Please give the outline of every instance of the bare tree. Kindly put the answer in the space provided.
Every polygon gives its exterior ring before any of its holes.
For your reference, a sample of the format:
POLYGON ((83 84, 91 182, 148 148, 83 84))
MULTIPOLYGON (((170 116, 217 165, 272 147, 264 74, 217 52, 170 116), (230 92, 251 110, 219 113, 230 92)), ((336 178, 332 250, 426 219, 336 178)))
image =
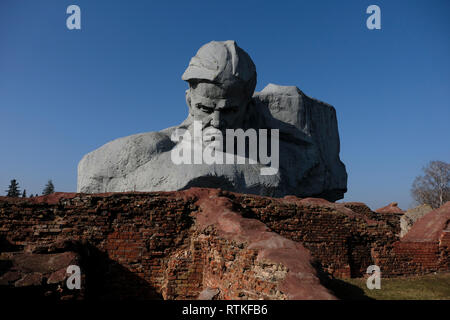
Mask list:
POLYGON ((424 175, 416 177, 412 186, 411 193, 414 200, 420 204, 428 204, 434 208, 438 208, 447 201, 450 201, 450 164, 442 161, 431 161, 427 166, 423 168, 424 175))

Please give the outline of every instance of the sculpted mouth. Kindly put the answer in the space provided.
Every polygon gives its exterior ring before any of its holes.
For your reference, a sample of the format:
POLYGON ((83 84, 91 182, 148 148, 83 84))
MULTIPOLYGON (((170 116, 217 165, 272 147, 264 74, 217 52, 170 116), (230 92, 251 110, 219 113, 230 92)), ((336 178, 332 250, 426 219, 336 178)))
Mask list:
POLYGON ((207 121, 203 126, 202 129, 204 130, 208 128, 211 128, 216 129, 220 131, 223 131, 224 130, 223 125, 216 126, 212 124, 211 125, 211 121, 207 121))

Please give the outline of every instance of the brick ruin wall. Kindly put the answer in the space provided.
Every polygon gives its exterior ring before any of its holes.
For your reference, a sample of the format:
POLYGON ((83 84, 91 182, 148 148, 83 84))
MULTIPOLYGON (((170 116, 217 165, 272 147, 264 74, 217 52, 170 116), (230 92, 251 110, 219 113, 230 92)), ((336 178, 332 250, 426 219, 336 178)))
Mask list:
MULTIPOLYGON (((279 265, 255 261, 258 251, 246 248, 244 244, 216 237, 214 229, 200 232, 195 228, 192 213, 198 210, 194 200, 162 194, 113 194, 108 196, 82 196, 71 199, 61 199, 58 204, 36 203, 25 201, 0 201, 0 236, 3 240, 0 252, 22 250, 32 253, 40 253, 46 246, 66 240, 77 243, 78 251, 82 256, 82 268, 87 269, 91 280, 86 286, 89 292, 83 292, 84 296, 105 299, 113 298, 166 299, 195 299, 204 286, 221 287, 219 299, 286 299, 278 289, 278 280, 264 277, 264 269, 270 269, 281 278, 285 277, 287 272, 279 265)), ((73 245, 69 245, 68 249, 72 249, 73 245)))
MULTIPOLYGON (((165 273, 170 273, 170 269, 166 269, 167 260, 177 248, 185 244, 192 221, 188 213, 195 209, 193 203, 185 200, 158 196, 148 197, 141 195, 123 195, 107 197, 98 196, 76 197, 72 199, 61 199, 58 204, 23 202, 12 203, 0 202, 0 235, 16 247, 27 249, 30 245, 44 246, 50 243, 68 239, 81 242, 89 247, 89 271, 93 278, 103 279, 101 283, 89 287, 101 288, 103 297, 116 296, 119 292, 123 296, 139 296, 143 294, 160 293, 164 296, 164 286, 168 286, 165 273), (148 288, 145 282, 149 283, 152 288, 148 288)), ((181 281, 188 283, 190 280, 177 279, 177 284, 181 281)), ((92 296, 100 293, 92 292, 92 296)))
MULTIPOLYGON (((257 250, 251 249, 242 243, 217 236, 214 229, 199 231, 195 223, 195 213, 199 210, 196 198, 184 196, 182 192, 169 193, 120 193, 104 195, 76 195, 70 198, 63 198, 54 204, 18 199, 0 198, 0 252, 10 251, 8 246, 29 252, 39 252, 39 247, 64 240, 74 241, 83 245, 82 255, 84 266, 89 270, 90 290, 86 295, 105 298, 112 297, 183 299, 195 299, 204 287, 221 287, 218 299, 286 299, 277 287, 279 280, 286 276, 287 270, 281 265, 256 261, 257 250)), ((442 239, 435 243, 404 243, 399 240, 395 216, 379 216, 362 204, 333 204, 323 200, 319 201, 289 197, 280 199, 222 192, 221 196, 230 199, 233 204, 233 210, 244 217, 261 221, 273 231, 286 238, 302 243, 311 253, 320 272, 340 277, 358 277, 364 275, 368 266, 372 264, 380 265, 383 276, 409 275, 449 270, 449 233, 443 233, 442 239)))
POLYGON ((234 194, 239 211, 243 211, 246 216, 258 218, 268 225, 272 230, 292 240, 301 242, 317 260, 319 267, 325 272, 338 277, 359 277, 364 276, 369 265, 379 265, 384 277, 419 275, 435 272, 443 272, 450 271, 450 254, 449 237, 450 229, 443 232, 440 241, 400 241, 400 220, 401 214, 393 213, 378 214, 362 203, 349 203, 337 204, 328 203, 324 200, 306 199, 302 200, 293 198, 291 203, 267 198, 257 199, 253 196, 234 194))

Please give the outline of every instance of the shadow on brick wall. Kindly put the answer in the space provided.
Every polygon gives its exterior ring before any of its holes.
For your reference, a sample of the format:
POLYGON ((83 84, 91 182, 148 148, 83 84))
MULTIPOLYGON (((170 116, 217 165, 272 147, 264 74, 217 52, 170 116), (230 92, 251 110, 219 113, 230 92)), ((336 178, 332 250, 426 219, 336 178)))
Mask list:
POLYGON ((95 247, 91 245, 84 245, 82 254, 83 262, 86 274, 86 287, 85 296, 86 300, 161 300, 162 296, 149 283, 115 261, 111 260, 106 254, 95 247))
MULTIPOLYGON (((22 246, 17 246, 2 238, 0 249, 0 297, 9 301, 29 301, 88 300, 158 300, 163 298, 149 283, 115 261, 111 260, 107 255, 86 241, 82 242, 68 240, 61 242, 57 245, 37 245, 30 253, 30 248, 23 250, 22 246), (44 261, 54 260, 56 255, 64 255, 69 254, 79 258, 75 261, 68 261, 67 266, 71 264, 79 265, 81 270, 81 290, 68 290, 66 283, 67 275, 56 282, 48 282, 50 273, 54 272, 52 264, 48 265, 44 261)), ((62 268, 63 273, 66 266, 62 268)))

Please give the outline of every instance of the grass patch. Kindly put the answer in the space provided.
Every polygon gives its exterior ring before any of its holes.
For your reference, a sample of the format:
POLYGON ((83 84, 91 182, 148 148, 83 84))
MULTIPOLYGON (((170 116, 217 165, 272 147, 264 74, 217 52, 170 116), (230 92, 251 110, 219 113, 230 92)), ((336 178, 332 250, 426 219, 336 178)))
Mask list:
POLYGON ((442 273, 440 274, 431 274, 422 276, 391 278, 381 278, 381 289, 377 289, 369 290, 366 285, 366 279, 362 278, 346 279, 333 279, 326 286, 333 291, 338 298, 346 300, 437 300, 450 300, 450 273, 442 273))

